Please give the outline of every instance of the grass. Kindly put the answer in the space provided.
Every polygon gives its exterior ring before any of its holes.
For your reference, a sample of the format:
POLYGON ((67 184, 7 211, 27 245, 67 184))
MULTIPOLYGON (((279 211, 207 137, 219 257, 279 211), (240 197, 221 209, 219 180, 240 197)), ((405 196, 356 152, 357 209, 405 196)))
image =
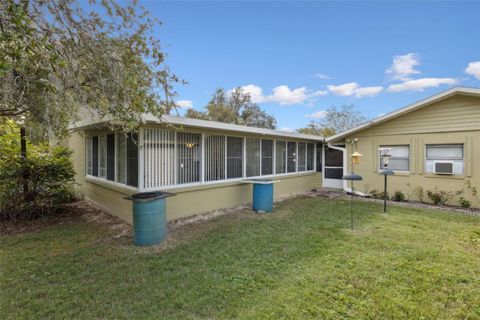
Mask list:
POLYGON ((206 223, 186 226, 174 234, 175 244, 161 250, 157 248, 134 248, 126 238, 115 239, 107 226, 85 222, 54 226, 36 233, 1 237, 1 312, 3 318, 154 318, 177 319, 272 319, 287 318, 468 319, 480 319, 480 218, 411 208, 391 207, 388 216, 381 213, 381 206, 370 203, 356 203, 357 216, 355 230, 349 230, 349 202, 316 198, 296 198, 280 204, 272 214, 260 215, 245 212, 221 217, 206 223))

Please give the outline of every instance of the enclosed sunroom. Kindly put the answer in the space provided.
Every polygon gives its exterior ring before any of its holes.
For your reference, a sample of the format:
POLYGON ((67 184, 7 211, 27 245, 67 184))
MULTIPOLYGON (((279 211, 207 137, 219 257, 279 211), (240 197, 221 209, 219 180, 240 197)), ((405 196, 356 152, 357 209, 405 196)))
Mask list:
POLYGON ((316 172, 321 170, 322 138, 315 136, 179 117, 165 116, 160 119, 148 115, 142 117, 140 128, 136 133, 128 134, 108 130, 104 122, 80 122, 75 125, 75 132, 70 139, 70 145, 74 151, 74 161, 77 173, 77 181, 84 196, 94 204, 127 221, 131 221, 131 203, 125 200, 125 196, 138 192, 159 190, 175 192, 178 196, 170 198, 167 203, 168 218, 173 219, 225 208, 229 208, 251 203, 251 185, 243 182, 248 178, 271 178, 279 181, 275 185, 275 199, 302 192, 321 186, 321 176, 316 172))

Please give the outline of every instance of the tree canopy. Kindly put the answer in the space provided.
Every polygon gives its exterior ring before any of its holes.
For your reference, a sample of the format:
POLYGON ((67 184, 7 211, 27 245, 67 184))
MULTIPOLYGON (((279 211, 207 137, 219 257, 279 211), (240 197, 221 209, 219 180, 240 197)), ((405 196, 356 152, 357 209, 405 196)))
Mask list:
POLYGON ((246 93, 242 88, 236 88, 228 92, 222 88, 217 89, 208 103, 205 111, 199 111, 192 109, 188 109, 185 115, 188 117, 193 118, 216 121, 262 128, 275 129, 276 127, 276 119, 271 115, 262 110, 258 104, 252 102, 250 94, 246 93))
POLYGON ((319 121, 312 121, 304 128, 298 129, 297 132, 307 134, 320 135, 318 136, 328 137, 344 131, 356 126, 365 121, 367 119, 358 111, 356 111, 354 105, 344 105, 339 108, 333 106, 326 110, 325 116, 319 121))
POLYGON ((172 84, 180 80, 165 66, 165 56, 160 42, 153 33, 153 28, 160 23, 151 17, 148 12, 136 3, 120 4, 113 0, 91 0, 87 3, 73 0, 46 0, 40 1, 16 0, 0 0, 0 117, 23 120, 30 129, 36 129, 38 134, 44 138, 66 134, 69 123, 82 114, 86 116, 94 115, 101 118, 107 115, 119 125, 128 130, 136 126, 137 115, 144 112, 159 116, 174 107, 172 84))

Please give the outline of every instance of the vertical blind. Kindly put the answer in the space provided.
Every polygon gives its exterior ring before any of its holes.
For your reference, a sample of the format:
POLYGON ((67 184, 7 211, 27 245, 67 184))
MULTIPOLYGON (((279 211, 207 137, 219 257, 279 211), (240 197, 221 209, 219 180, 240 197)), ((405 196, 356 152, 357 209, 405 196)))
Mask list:
POLYGON ((217 135, 206 135, 204 142, 205 149, 204 153, 205 165, 205 181, 212 181, 221 180, 225 179, 226 173, 226 158, 225 153, 226 137, 217 135))
POLYGON ((177 170, 177 183, 180 184, 186 183, 199 182, 201 177, 200 175, 201 159, 201 134, 181 132, 177 134, 177 157, 178 161, 177 170))
POLYGON ((144 180, 145 188, 164 186, 175 184, 175 136, 174 132, 160 129, 149 129, 144 130, 144 167, 145 175, 144 180))
POLYGON ((238 178, 243 177, 243 138, 239 137, 227 137, 227 178, 229 179, 234 178, 238 178))
MULTIPOLYGON (((315 148, 313 143, 297 142, 291 141, 241 137, 183 132, 153 128, 145 128, 143 132, 143 183, 142 188, 149 189, 180 184, 194 183, 203 181, 207 182, 246 177, 251 177, 294 172, 314 169, 314 158, 315 148)), ((139 183, 139 151, 137 134, 111 133, 86 138, 86 174, 119 183, 137 187, 139 183)))

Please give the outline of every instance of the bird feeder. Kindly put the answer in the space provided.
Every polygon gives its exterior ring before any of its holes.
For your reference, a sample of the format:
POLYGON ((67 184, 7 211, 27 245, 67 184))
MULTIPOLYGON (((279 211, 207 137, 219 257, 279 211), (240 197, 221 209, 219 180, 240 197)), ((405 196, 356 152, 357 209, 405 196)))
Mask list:
POLYGON ((382 159, 383 167, 384 168, 379 171, 379 174, 384 176, 384 213, 386 213, 387 207, 387 176, 392 175, 394 175, 394 171, 388 168, 389 162, 390 157, 392 156, 391 153, 392 148, 378 148, 379 152, 382 159))
POLYGON ((360 153, 356 151, 351 155, 352 160, 352 164, 360 164, 360 160, 363 155, 360 153))

